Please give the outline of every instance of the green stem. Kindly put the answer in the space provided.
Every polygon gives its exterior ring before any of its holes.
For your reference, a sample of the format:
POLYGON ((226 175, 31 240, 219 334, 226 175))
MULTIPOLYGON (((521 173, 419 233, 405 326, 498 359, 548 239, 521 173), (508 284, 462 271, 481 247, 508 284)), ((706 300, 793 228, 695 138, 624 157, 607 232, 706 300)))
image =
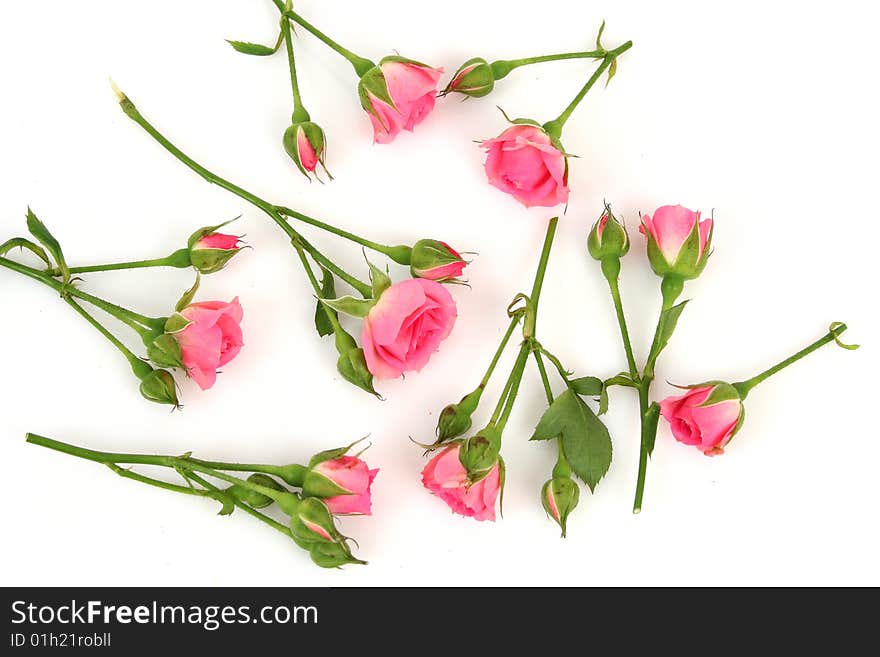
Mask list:
MULTIPOLYGON (((322 290, 307 259, 304 249, 300 244, 293 243, 308 278, 317 297, 320 299, 322 295, 322 290)), ((320 304, 335 333, 338 333, 342 328, 337 316, 334 312, 324 304, 320 304)))
POLYGON ((533 338, 535 333, 538 305, 551 249, 558 222, 558 217, 554 217, 549 221, 541 254, 532 289, 528 305, 523 333, 526 340, 533 338))
POLYGON ((651 379, 643 379, 638 386, 639 394, 640 422, 640 454, 636 488, 633 509, 633 513, 637 514, 641 512, 646 477, 647 463, 649 456, 648 450, 649 438, 647 435, 649 429, 646 425, 646 415, 649 404, 650 387, 651 379))
POLYGON ((512 411, 519 389, 529 354, 531 350, 531 346, 528 341, 524 341, 511 372, 508 383, 505 387, 507 391, 503 409, 496 425, 499 433, 502 433, 512 411))
POLYGON ((768 378, 785 368, 817 350, 823 346, 838 339, 839 335, 848 328, 845 324, 840 324, 831 329, 826 335, 796 353, 757 375, 744 381, 732 384, 739 393, 741 398, 745 399, 749 392, 756 386, 768 378))
POLYGON ((362 237, 286 207, 276 205, 276 210, 283 215, 300 221, 336 235, 385 255, 401 265, 409 265, 412 251, 411 247, 403 245, 395 246, 384 245, 362 237))
POLYGON ((326 257, 306 240, 300 236, 294 243, 294 247, 297 248, 297 242, 319 264, 336 275, 360 293, 364 298, 368 298, 372 296, 372 286, 348 273, 326 257))
MULTIPOLYGON (((264 523, 284 534, 289 538, 291 533, 287 526, 254 509, 233 496, 232 499, 234 505, 264 523)), ((207 490, 222 494, 224 492, 194 472, 189 472, 188 475, 192 480, 206 488, 207 490)))
POLYGON ((65 302, 86 320, 90 324, 95 328, 122 353, 131 366, 135 373, 140 378, 145 369, 144 367, 145 363, 126 347, 122 342, 97 320, 72 299, 64 298, 65 302))
POLYGON ((266 213, 288 236, 292 241, 301 243, 320 263, 340 277, 365 296, 371 295, 371 287, 347 273, 330 261, 313 247, 288 223, 275 206, 256 195, 210 171, 185 154, 165 137, 145 119, 126 95, 117 90, 121 107, 127 116, 140 126, 172 155, 211 184, 215 184, 240 197, 266 213))
MULTIPOLYGON (((188 249, 180 249, 174 253, 163 258, 152 259, 75 267, 69 268, 69 273, 73 274, 111 271, 131 269, 162 267, 181 268, 187 268, 191 266, 189 251, 188 249)), ((57 268, 47 271, 49 275, 56 277, 62 274, 57 268)))
POLYGON ((187 461, 208 468, 219 470, 234 472, 236 471, 241 472, 260 473, 277 476, 286 480, 292 478, 302 480, 309 469, 304 466, 293 464, 285 466, 280 466, 268 464, 259 464, 207 461, 191 457, 187 457, 187 461))
POLYGON ((545 130, 552 136, 558 139, 561 135, 563 126, 580 103, 595 83, 618 56, 633 46, 632 41, 628 41, 615 49, 607 52, 600 65, 584 86, 562 113, 554 120, 544 125, 545 130))
POLYGON ((520 315, 516 314, 511 320, 510 324, 497 349, 488 368, 479 384, 479 388, 485 388, 487 385, 496 367, 499 360, 511 337, 516 327, 520 320, 520 315))
POLYGON ((542 355, 540 351, 533 351, 534 358, 536 362, 544 389, 548 404, 552 404, 554 400, 554 397, 542 355))
POLYGON ((561 377, 567 386, 570 385, 569 376, 569 372, 564 367, 558 357, 548 351, 542 347, 539 347, 539 352, 546 356, 554 366, 561 377))
POLYGON ((357 55, 351 51, 345 48, 318 29, 294 11, 288 9, 286 10, 281 7, 279 0, 274 0, 276 5, 283 11, 285 16, 289 17, 332 49, 349 61, 352 65, 357 73, 358 77, 362 77, 366 72, 375 66, 373 62, 357 55))
POLYGON ((620 261, 616 257, 615 259, 606 259, 602 261, 602 270, 608 283, 614 306, 625 352, 630 375, 634 382, 638 382, 638 370, 635 359, 621 298, 619 286, 619 277, 620 261))
POLYGON ((129 479, 166 490, 183 494, 201 496, 214 497, 211 493, 191 487, 174 484, 146 476, 121 467, 113 463, 106 463, 105 465, 118 475, 124 478, 129 479))
POLYGON ((292 122, 297 123, 310 120, 310 117, 302 102, 298 83, 291 30, 289 20, 285 15, 281 20, 281 30, 286 46, 293 102, 292 122))
POLYGON ((574 52, 538 56, 507 60, 496 60, 490 64, 493 72, 493 76, 496 81, 502 79, 515 69, 524 66, 539 63, 570 59, 581 59, 585 58, 600 59, 604 58, 607 53, 604 49, 601 50, 574 52))

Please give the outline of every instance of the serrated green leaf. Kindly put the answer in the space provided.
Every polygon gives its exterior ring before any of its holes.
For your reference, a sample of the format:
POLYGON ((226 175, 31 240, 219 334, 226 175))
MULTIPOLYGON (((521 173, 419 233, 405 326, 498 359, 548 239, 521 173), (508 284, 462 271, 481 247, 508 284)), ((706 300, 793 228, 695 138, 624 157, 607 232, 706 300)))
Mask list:
POLYGON ((556 398, 540 420, 531 440, 547 440, 561 436, 565 455, 573 471, 593 490, 608 470, 612 457, 612 446, 610 436, 606 427, 584 401, 573 390, 569 389, 556 398))
POLYGON ((283 35, 281 32, 274 46, 268 46, 256 43, 232 40, 226 40, 236 51, 244 54, 256 56, 267 56, 272 55, 277 52, 283 40, 283 35))
POLYGON ((43 222, 39 220, 29 207, 27 213, 27 226, 29 231, 45 248, 53 258, 56 266, 61 273, 62 279, 65 284, 69 283, 70 277, 70 273, 63 254, 60 244, 47 228, 43 222))
POLYGON ((570 386, 575 393, 582 396, 589 396, 593 397, 601 394, 604 385, 602 380, 596 377, 589 376, 578 378, 570 381, 570 386))
POLYGON ((648 408, 645 413, 644 420, 644 426, 646 446, 648 455, 652 455, 655 443, 660 413, 660 407, 658 403, 654 401, 648 408))
POLYGON ((200 275, 197 273, 195 282, 191 288, 184 293, 178 302, 175 307, 176 312, 180 312, 191 304, 200 286, 200 275))
POLYGON ((40 246, 24 238, 13 238, 0 245, 0 256, 4 256, 10 251, 15 248, 20 248, 29 250, 39 258, 51 269, 52 264, 44 249, 40 246))
MULTIPOLYGON (((336 317, 336 312, 324 304, 319 300, 316 305, 315 320, 315 325, 319 336, 323 337, 334 333, 333 323, 327 313, 331 313, 336 317)), ((320 289, 322 298, 333 298, 336 296, 335 287, 335 280, 333 274, 322 267, 323 272, 320 289)))

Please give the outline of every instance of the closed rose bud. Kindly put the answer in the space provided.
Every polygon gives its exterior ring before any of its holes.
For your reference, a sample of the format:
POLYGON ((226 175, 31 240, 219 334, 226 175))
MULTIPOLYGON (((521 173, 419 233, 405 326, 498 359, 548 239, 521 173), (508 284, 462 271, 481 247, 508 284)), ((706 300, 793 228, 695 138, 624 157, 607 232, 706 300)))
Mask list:
POLYGON ((195 232, 188 241, 189 256, 191 265, 200 273, 206 275, 220 271, 235 255, 241 251, 240 240, 238 236, 215 232, 215 227, 207 227, 195 232))
POLYGON ((354 456, 342 455, 335 458, 322 461, 312 466, 305 476, 302 486, 303 497, 321 497, 333 515, 346 515, 350 514, 371 515, 371 485, 379 470, 369 468, 365 462, 354 456))
POLYGON ((309 121, 295 123, 288 127, 283 136, 283 144, 286 151, 300 171, 308 177, 310 173, 314 174, 319 162, 325 170, 326 140, 325 133, 316 123, 309 121))
POLYGON ((243 343, 240 323, 244 314, 236 297, 230 303, 215 301, 192 303, 170 318, 166 324, 166 331, 174 336, 180 347, 181 359, 189 374, 202 390, 206 390, 214 385, 218 368, 228 364, 240 351, 243 343))
POLYGON ((362 106, 369 116, 374 130, 374 142, 379 143, 390 143, 403 130, 411 131, 433 110, 437 93, 437 84, 443 69, 433 68, 421 63, 398 56, 390 56, 382 59, 379 64, 366 72, 359 81, 358 90, 362 106))
POLYGON ((541 501, 545 510, 560 526, 562 533, 562 538, 566 536, 567 519, 572 510, 577 506, 579 499, 579 488, 576 482, 569 477, 554 477, 545 483, 541 491, 541 501))
POLYGON ((467 471, 459 458, 462 441, 456 441, 441 451, 429 461, 422 472, 422 483, 429 491, 443 500, 454 513, 479 520, 495 520, 495 507, 501 487, 501 463, 497 462, 490 472, 477 482, 470 482, 467 471))
POLYGON ((444 95, 454 92, 463 94, 472 97, 482 97, 488 95, 494 88, 495 77, 491 65, 484 59, 477 57, 467 61, 460 67, 446 87, 440 94, 444 95))
POLYGON ((527 207, 539 206, 550 207, 566 202, 569 195, 567 158, 559 142, 553 138, 540 126, 530 123, 512 125, 497 137, 482 142, 482 147, 488 151, 485 168, 490 184, 511 195, 527 207))
POLYGON ((313 562, 320 567, 327 568, 336 568, 350 564, 354 564, 365 565, 367 562, 354 557, 345 542, 326 543, 322 542, 313 544, 308 548, 313 562))
POLYGON ((394 284, 383 291, 364 319, 361 340, 366 363, 373 376, 378 379, 391 379, 399 377, 405 372, 422 370, 440 344, 451 332, 457 316, 457 309, 451 294, 444 286, 434 281, 425 279, 409 279, 394 284))
POLYGON ((472 483, 478 481, 489 474, 499 463, 500 435, 495 427, 486 427, 479 433, 463 441, 459 454, 459 458, 468 475, 469 479, 472 483))
POLYGON ((332 543, 340 537, 335 527, 331 513, 325 503, 318 498, 308 497, 302 500, 295 511, 291 515, 291 532, 300 544, 309 545, 320 542, 332 543))
POLYGON ((744 419, 744 408, 739 393, 732 385, 722 382, 711 382, 689 388, 685 394, 668 398, 660 402, 660 412, 669 424, 674 437, 683 444, 695 446, 706 455, 711 456, 722 454, 725 447, 739 429, 744 419))
POLYGON ((480 387, 462 398, 460 402, 448 405, 440 413, 437 426, 437 440, 434 446, 438 446, 443 443, 466 433, 472 427, 472 415, 476 410, 484 389, 480 387))
POLYGON ((605 210, 600 218, 594 225, 588 237, 587 244, 590 255, 595 259, 600 261, 610 258, 621 258, 628 252, 630 244, 626 229, 616 218, 607 205, 605 210))
POLYGON ((159 369, 160 370, 153 370, 141 379, 140 390, 141 395, 148 400, 157 403, 179 406, 175 382, 173 377, 168 371, 159 369))
POLYGON ((413 277, 429 279, 439 282, 454 281, 461 275, 467 263, 456 250, 444 242, 430 239, 424 239, 419 241, 412 247, 411 260, 411 273, 413 277))
POLYGON ((684 280, 696 278, 704 269, 710 253, 713 223, 712 218, 700 221, 700 213, 688 209, 680 205, 659 207, 652 216, 644 214, 641 218, 640 232, 646 236, 648 257, 653 270, 660 276, 674 276, 684 280))
MULTIPOLYGON (((275 501, 272 497, 243 486, 240 484, 235 484, 226 490, 235 497, 235 498, 253 508, 260 509, 271 505, 275 501)), ((281 492, 286 492, 287 489, 281 484, 271 477, 262 473, 253 473, 246 480, 252 483, 281 492)))

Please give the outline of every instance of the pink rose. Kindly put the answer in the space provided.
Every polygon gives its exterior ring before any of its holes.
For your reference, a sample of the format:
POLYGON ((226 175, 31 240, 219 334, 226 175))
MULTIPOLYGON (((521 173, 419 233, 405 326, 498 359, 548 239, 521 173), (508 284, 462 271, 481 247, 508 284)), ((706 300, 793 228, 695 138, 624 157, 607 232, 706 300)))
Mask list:
POLYGON ((660 402, 661 415, 669 422, 672 433, 677 440, 687 445, 695 446, 708 456, 719 455, 738 429, 743 417, 743 405, 738 393, 731 385, 724 383, 705 385, 689 389, 685 394, 675 397, 670 397, 660 402))
POLYGON ((480 520, 495 520, 495 505, 500 489, 500 466, 497 462, 489 474, 474 484, 469 481, 467 471, 459 459, 460 443, 455 443, 444 449, 430 460, 422 472, 422 482, 427 489, 442 499, 455 513, 480 520))
POLYGON ((228 250, 236 250, 240 241, 239 236, 230 235, 219 233, 209 233, 197 240, 192 247, 193 250, 209 249, 228 250))
POLYGON ((422 369, 439 346, 452 330, 457 314, 456 305, 449 291, 442 285, 432 280, 416 278, 402 281, 393 285, 384 291, 364 319, 362 335, 362 344, 368 369, 376 378, 383 379, 397 378, 407 371, 422 369))
POLYGON ((411 257, 411 273, 413 277, 430 279, 439 282, 456 281, 468 264, 454 248, 444 242, 431 239, 424 239, 418 241, 413 247, 411 257))
POLYGON ((513 196, 527 207, 537 206, 550 207, 566 202, 569 196, 567 159, 548 134, 540 127, 528 124, 517 124, 507 129, 497 137, 482 142, 482 147, 488 151, 485 167, 490 184, 513 196))
POLYGON ((375 469, 371 470, 365 462, 354 456, 343 455, 334 459, 324 461, 315 466, 311 472, 321 475, 330 481, 335 486, 350 492, 349 493, 328 497, 323 500, 334 515, 352 514, 371 515, 371 485, 379 470, 375 469))
POLYGON ((237 298, 229 303, 214 301, 194 303, 183 309, 179 314, 188 322, 184 328, 173 334, 180 346, 183 364, 196 383, 204 390, 213 386, 216 380, 217 369, 231 361, 239 352, 243 344, 240 325, 243 315, 243 310, 237 298))
POLYGON ((310 121, 302 121, 289 126, 285 132, 282 140, 285 149, 299 170, 308 177, 309 173, 315 173, 318 163, 323 165, 326 152, 326 137, 320 126, 310 121))
POLYGON ((365 74, 359 86, 362 104, 369 115, 374 131, 374 141, 378 143, 390 143, 402 129, 411 131, 434 109, 438 82, 443 70, 398 57, 385 57, 379 65, 365 74))
POLYGON ((640 232, 648 238, 648 255, 653 269, 659 275, 673 274, 692 279, 701 272, 709 255, 708 249, 711 239, 713 222, 711 218, 700 221, 700 212, 695 212, 680 205, 664 206, 657 209, 652 217, 646 214, 641 217, 640 232), (690 237, 693 245, 693 249, 683 249, 690 237))

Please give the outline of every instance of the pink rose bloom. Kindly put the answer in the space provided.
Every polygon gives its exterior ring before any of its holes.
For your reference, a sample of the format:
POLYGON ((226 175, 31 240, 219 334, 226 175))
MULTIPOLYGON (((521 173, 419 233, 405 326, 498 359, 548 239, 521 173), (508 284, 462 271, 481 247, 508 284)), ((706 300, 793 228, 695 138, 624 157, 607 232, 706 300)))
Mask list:
POLYGON ((434 109, 437 92, 437 84, 442 73, 443 68, 434 68, 414 62, 385 57, 379 65, 392 105, 383 100, 367 88, 362 92, 366 94, 367 109, 374 131, 374 141, 378 143, 391 143, 401 130, 411 131, 434 109))
POLYGON ((661 413, 668 422, 675 438, 684 444, 695 446, 708 456, 712 456, 722 454, 725 446, 733 436, 740 424, 743 412, 742 401, 730 385, 726 384, 702 386, 690 389, 684 395, 671 397, 660 402, 661 413), (709 398, 714 392, 713 399, 709 398))
POLYGON ((550 207, 566 202, 570 193, 567 184, 568 170, 566 157, 542 128, 527 124, 518 124, 510 127, 497 137, 482 142, 482 147, 488 151, 485 168, 490 184, 511 195, 527 207, 537 206, 550 207))
POLYGON ((192 247, 193 250, 206 249, 233 250, 237 249, 240 239, 238 236, 230 235, 219 233, 210 233, 205 235, 195 242, 192 247))
POLYGON ((327 498, 323 501, 334 515, 352 514, 371 515, 371 485, 379 470, 375 469, 371 470, 365 462, 354 456, 343 455, 337 458, 322 462, 315 466, 312 471, 322 475, 339 487, 350 493, 327 498))
POLYGON ((368 369, 377 379, 391 379, 399 377, 406 371, 421 370, 451 331, 457 316, 456 305, 449 291, 441 284, 428 279, 416 278, 402 281, 386 289, 364 319, 362 334, 362 344, 368 369))
POLYGON ((495 505, 500 489, 500 465, 496 464, 486 477, 471 485, 466 470, 459 460, 460 444, 456 443, 444 449, 430 460, 422 472, 422 482, 427 489, 442 499, 455 513, 481 521, 486 520, 495 521, 495 505))
POLYGON ((217 369, 231 361, 239 352, 243 343, 240 325, 243 315, 243 311, 237 297, 229 303, 214 301, 194 303, 183 309, 180 313, 189 323, 174 335, 181 349, 183 362, 193 380, 204 390, 213 386, 216 380, 217 369))
MULTIPOLYGON (((700 268, 708 255, 706 249, 710 239, 713 222, 711 218, 700 221, 700 212, 693 211, 680 205, 674 206, 663 206, 657 209, 652 217, 646 214, 641 217, 640 233, 648 235, 657 245, 661 257, 667 268, 673 268, 678 260, 683 246, 697 224, 698 225, 699 239, 699 251, 694 259, 694 263, 689 263, 688 268, 700 268)), ((651 259, 656 272, 658 266, 664 269, 664 263, 656 263, 651 259)))

